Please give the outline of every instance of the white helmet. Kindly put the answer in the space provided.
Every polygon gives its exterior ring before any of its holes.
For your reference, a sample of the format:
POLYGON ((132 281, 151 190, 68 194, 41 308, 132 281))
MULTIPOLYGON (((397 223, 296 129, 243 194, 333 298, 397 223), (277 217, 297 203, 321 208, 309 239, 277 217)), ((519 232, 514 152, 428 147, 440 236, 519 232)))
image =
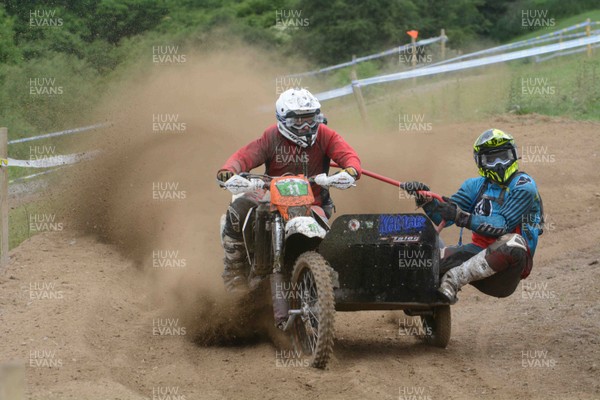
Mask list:
POLYGON ((304 148, 311 146, 315 143, 317 136, 319 124, 325 119, 320 112, 320 101, 306 89, 289 89, 282 93, 276 102, 276 113, 278 130, 283 136, 304 148))

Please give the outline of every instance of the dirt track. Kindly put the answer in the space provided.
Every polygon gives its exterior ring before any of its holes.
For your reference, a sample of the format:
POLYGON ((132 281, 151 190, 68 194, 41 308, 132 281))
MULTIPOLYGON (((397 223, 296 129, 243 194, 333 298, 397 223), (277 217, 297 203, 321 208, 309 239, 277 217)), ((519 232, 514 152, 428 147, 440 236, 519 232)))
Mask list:
MULTIPOLYGON (((278 366, 275 347, 268 340, 252 338, 223 345, 207 345, 234 314, 229 312, 220 283, 218 218, 229 198, 214 186, 214 171, 231 152, 248 140, 249 133, 220 135, 233 129, 233 122, 211 119, 201 112, 196 119, 194 106, 179 105, 178 112, 190 122, 184 138, 138 143, 117 152, 117 134, 109 137, 115 144, 112 154, 78 178, 88 182, 74 217, 65 216, 66 230, 36 235, 11 252, 11 263, 0 277, 0 360, 20 360, 25 366, 28 399, 388 399, 407 398, 422 399, 600 399, 600 302, 600 249, 600 178, 597 174, 600 124, 536 117, 504 116, 484 122, 455 125, 436 124, 432 132, 398 136, 379 149, 373 149, 373 137, 364 138, 350 129, 346 137, 360 152, 365 166, 398 177, 421 179, 441 193, 450 193, 466 178, 475 174, 469 149, 475 135, 492 125, 512 132, 531 155, 535 145, 547 146, 543 158, 530 157, 522 167, 533 175, 542 191, 549 226, 541 239, 532 274, 509 299, 490 299, 470 286, 460 293, 460 302, 453 307, 453 335, 447 350, 430 348, 415 337, 402 335, 398 323, 408 318, 399 312, 337 313, 334 358, 327 370, 278 366), (186 200, 157 203, 149 194, 152 181, 179 182, 187 191, 186 200), (179 251, 177 257, 161 257, 179 263, 180 267, 152 268, 153 251, 179 251), (178 154, 165 166, 152 164, 162 154, 178 154), (423 154, 435 154, 435 163, 423 154)), ((365 179, 352 192, 334 193, 340 212, 411 211, 411 203, 399 199, 396 190, 365 179)), ((151 89, 138 93, 133 106, 142 107, 153 91, 177 85, 179 72, 156 82, 151 89)), ((149 114, 129 115, 129 124, 115 128, 116 134, 148 123, 149 114)), ((184 104, 197 104, 199 93, 183 91, 184 104)), ((257 127, 271 118, 260 116, 250 122, 257 127)), ((170 112, 167 95, 158 112, 170 112)), ((443 235, 449 243, 455 242, 456 234, 449 231, 443 235)))

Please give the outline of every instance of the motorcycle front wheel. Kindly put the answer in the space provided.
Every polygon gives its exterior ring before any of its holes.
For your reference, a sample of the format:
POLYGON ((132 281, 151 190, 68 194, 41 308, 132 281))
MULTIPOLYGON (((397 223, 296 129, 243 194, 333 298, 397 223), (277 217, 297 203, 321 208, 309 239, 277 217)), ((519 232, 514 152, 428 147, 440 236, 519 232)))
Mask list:
POLYGON ((301 311, 294 321, 291 331, 292 338, 295 348, 308 362, 310 366, 318 368, 325 368, 331 356, 333 347, 335 307, 331 268, 326 261, 319 253, 312 252, 306 252, 299 256, 294 265, 291 280, 290 309, 301 311))

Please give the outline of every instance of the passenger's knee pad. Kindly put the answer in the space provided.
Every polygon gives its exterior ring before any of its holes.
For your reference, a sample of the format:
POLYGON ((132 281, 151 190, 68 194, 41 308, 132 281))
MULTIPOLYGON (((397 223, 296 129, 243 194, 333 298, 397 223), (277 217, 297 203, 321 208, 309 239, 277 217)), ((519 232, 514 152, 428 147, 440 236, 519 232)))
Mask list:
POLYGON ((528 255, 528 245, 524 238, 520 235, 515 233, 511 233, 502 236, 487 248, 486 259, 491 268, 497 271, 501 271, 510 267, 521 268, 521 269, 525 266, 528 255))

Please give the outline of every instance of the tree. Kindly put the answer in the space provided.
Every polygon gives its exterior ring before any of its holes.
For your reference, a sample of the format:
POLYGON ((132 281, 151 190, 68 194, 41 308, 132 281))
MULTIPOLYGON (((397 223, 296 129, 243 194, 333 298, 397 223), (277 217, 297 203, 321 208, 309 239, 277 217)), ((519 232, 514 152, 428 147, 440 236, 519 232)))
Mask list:
POLYGON ((18 62, 21 57, 21 53, 15 44, 14 19, 8 16, 3 6, 0 5, 0 63, 5 63, 9 64, 18 62))
POLYGON ((308 20, 308 26, 297 29, 292 36, 293 42, 300 52, 320 63, 331 63, 343 60, 348 60, 355 54, 360 56, 377 50, 381 50, 386 46, 395 46, 407 42, 408 37, 405 32, 411 29, 419 28, 421 17, 417 6, 410 0, 336 0, 325 2, 314 0, 306 0, 298 3, 297 9, 302 11, 308 20))

